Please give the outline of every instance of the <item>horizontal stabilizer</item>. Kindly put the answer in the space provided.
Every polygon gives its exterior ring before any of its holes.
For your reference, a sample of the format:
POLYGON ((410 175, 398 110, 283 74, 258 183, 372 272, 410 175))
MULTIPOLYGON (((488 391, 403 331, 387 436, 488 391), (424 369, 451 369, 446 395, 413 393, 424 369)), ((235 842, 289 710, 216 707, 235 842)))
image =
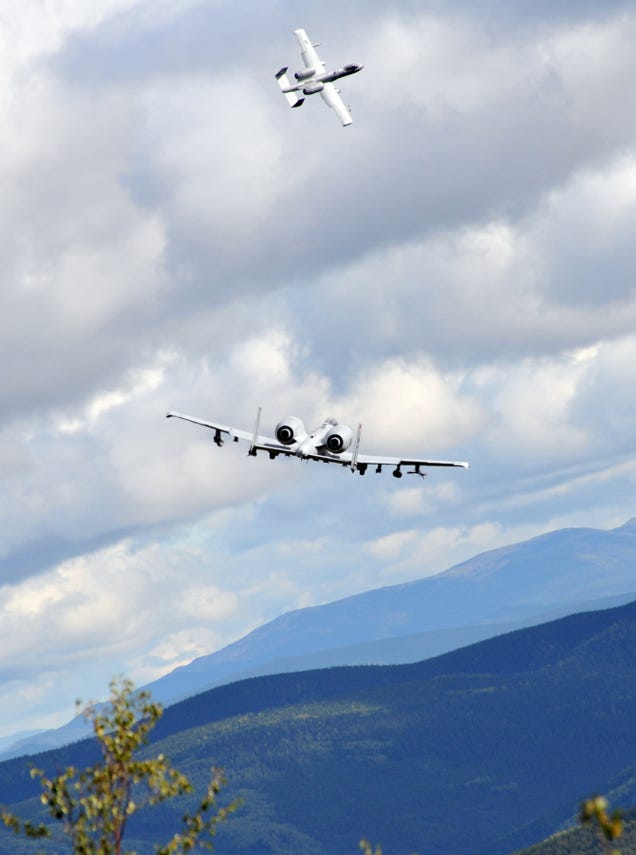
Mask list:
POLYGON ((275 76, 282 91, 287 101, 291 107, 300 107, 304 101, 304 98, 299 97, 295 91, 284 91, 294 86, 290 82, 287 76, 288 67, 283 67, 277 72, 275 76))

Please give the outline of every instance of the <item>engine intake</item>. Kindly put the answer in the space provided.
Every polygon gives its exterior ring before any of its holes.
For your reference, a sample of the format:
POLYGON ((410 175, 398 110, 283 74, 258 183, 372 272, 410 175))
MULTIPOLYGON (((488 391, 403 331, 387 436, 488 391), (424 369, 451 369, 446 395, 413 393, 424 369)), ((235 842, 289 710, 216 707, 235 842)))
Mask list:
POLYGON ((301 81, 306 80, 315 75, 316 69, 312 67, 300 71, 296 71, 294 75, 297 81, 301 81))
POLYGON ((324 84, 319 82, 315 82, 310 84, 303 89, 303 92, 305 95, 309 95, 321 92, 324 88, 324 84))
POLYGON ((279 422, 276 426, 275 431, 276 438, 282 445, 291 445, 306 438, 307 436, 303 422, 298 417, 288 417, 279 422))
POLYGON ((324 443, 326 447, 330 452, 338 454, 349 448, 353 439, 353 433, 352 429, 345 425, 339 425, 334 428, 326 435, 324 443))

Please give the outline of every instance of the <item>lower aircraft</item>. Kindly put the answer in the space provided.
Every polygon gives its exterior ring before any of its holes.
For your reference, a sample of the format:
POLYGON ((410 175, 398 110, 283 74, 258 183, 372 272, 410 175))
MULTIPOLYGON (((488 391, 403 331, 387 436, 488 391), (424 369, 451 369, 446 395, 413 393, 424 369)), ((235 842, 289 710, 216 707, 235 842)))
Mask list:
POLYGON ((421 467, 455 467, 468 468, 468 462, 441 461, 406 457, 395 457, 361 454, 359 450, 361 433, 361 425, 354 431, 346 425, 340 424, 333 418, 327 418, 308 435, 302 421, 294 416, 285 418, 276 425, 274 438, 259 434, 261 409, 259 406, 253 431, 246 431, 176 412, 168 412, 167 417, 179 418, 215 431, 213 441, 219 446, 223 446, 223 435, 227 434, 236 442, 244 440, 250 443, 248 454, 255 457, 259 451, 267 452, 271 460, 281 454, 307 460, 339 464, 364 475, 369 466, 373 466, 378 474, 385 467, 393 467, 393 477, 401 478, 403 474, 402 467, 414 467, 407 470, 407 474, 427 475, 421 467))

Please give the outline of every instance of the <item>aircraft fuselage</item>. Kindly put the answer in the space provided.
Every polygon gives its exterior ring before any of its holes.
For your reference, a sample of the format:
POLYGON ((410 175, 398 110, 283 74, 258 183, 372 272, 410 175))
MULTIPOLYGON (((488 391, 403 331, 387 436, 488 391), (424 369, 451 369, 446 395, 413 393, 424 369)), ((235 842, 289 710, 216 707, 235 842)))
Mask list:
MULTIPOLYGON (((293 92, 305 89, 308 85, 330 83, 345 76, 349 76, 358 72, 364 68, 362 64, 351 63, 339 69, 332 71, 319 74, 314 73, 308 76, 301 72, 296 73, 296 78, 299 82, 295 85, 283 88, 283 93, 293 92)), ((313 94, 311 91, 305 94, 313 94)))
POLYGON ((335 420, 330 419, 325 421, 303 440, 299 444, 295 451, 295 455, 304 459, 317 453, 319 449, 324 449, 326 436, 333 430, 335 424, 335 420))

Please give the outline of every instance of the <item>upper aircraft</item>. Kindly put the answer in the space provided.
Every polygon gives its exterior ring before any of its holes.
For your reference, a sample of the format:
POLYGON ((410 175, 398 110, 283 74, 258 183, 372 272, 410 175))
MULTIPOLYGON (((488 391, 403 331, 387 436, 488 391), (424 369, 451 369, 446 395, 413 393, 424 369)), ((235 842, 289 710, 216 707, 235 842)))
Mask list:
POLYGON ((274 438, 259 434, 261 411, 259 406, 253 432, 223 425, 176 412, 167 412, 167 418, 176 417, 214 430, 214 441, 219 447, 223 445, 223 434, 227 434, 236 442, 244 440, 250 443, 249 455, 256 456, 258 451, 268 452, 270 459, 275 459, 279 454, 328 463, 337 463, 363 475, 370 465, 379 474, 384 466, 393 467, 393 477, 402 478, 402 467, 412 467, 406 474, 417 474, 425 477, 426 473, 421 471, 422 467, 459 467, 467 469, 469 464, 465 462, 442 461, 405 457, 376 456, 359 453, 361 428, 359 424, 356 432, 332 418, 326 419, 308 435, 302 421, 296 417, 285 418, 276 425, 274 438))
POLYGON ((291 83, 287 76, 287 67, 281 68, 275 75, 281 89, 291 107, 300 107, 304 102, 304 97, 299 96, 301 91, 306 96, 319 93, 327 105, 335 111, 344 126, 350 125, 352 121, 348 107, 344 103, 333 81, 358 72, 364 67, 360 64, 350 63, 335 71, 327 72, 325 63, 321 61, 316 49, 316 45, 311 42, 304 29, 298 29, 293 32, 298 42, 305 69, 297 72, 293 75, 297 83, 291 83))

